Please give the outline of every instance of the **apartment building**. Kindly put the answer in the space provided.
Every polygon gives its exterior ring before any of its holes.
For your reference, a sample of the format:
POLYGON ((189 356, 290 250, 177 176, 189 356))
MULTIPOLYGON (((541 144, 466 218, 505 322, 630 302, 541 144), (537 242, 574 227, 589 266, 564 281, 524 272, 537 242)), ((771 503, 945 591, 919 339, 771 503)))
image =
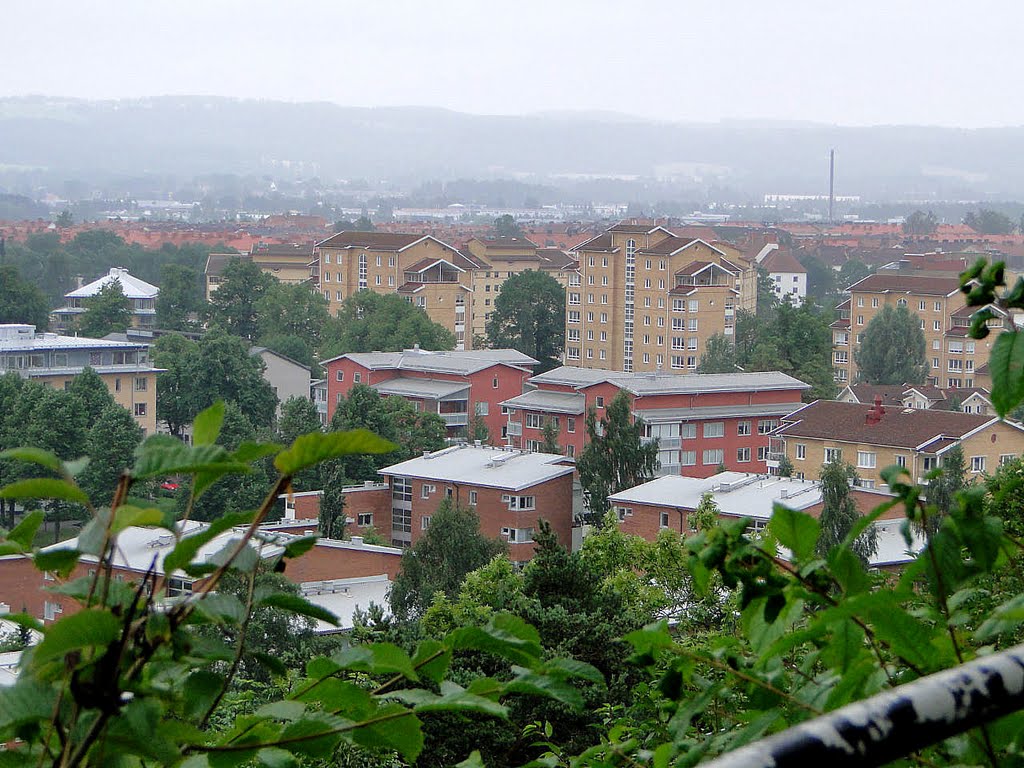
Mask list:
POLYGON ((251 247, 249 253, 209 253, 204 272, 206 300, 210 300, 223 281, 223 270, 232 258, 253 262, 265 273, 285 284, 298 284, 310 281, 310 265, 314 257, 312 242, 304 243, 280 244, 258 243, 251 247))
MULTIPOLYGON (((776 504, 819 518, 824 505, 821 484, 816 480, 778 477, 761 474, 729 471, 707 478, 663 476, 608 497, 623 532, 653 540, 663 531, 671 530, 687 536, 697 533, 698 527, 694 514, 705 494, 709 494, 719 510, 720 520, 749 519, 748 533, 755 535, 765 530, 770 521, 776 504)), ((904 514, 900 507, 891 507, 874 524, 879 547, 869 561, 873 567, 888 568, 906 564, 923 546, 924 540, 915 532, 913 544, 908 548, 901 531, 904 514)), ((850 492, 861 514, 866 514, 893 497, 888 493, 858 488, 850 492)))
POLYGON ((310 268, 314 286, 328 299, 330 312, 336 314, 344 300, 360 290, 372 290, 378 293, 396 293, 424 310, 430 319, 453 332, 458 350, 472 348, 472 331, 468 316, 472 309, 474 273, 482 264, 452 246, 428 235, 381 232, 342 232, 317 243, 310 268))
POLYGON ((263 377, 270 385, 275 395, 278 399, 277 412, 279 418, 283 404, 292 398, 311 399, 316 402, 311 391, 312 383, 310 367, 265 347, 250 347, 249 354, 260 359, 264 362, 263 377))
POLYGON ((745 291, 756 291, 756 273, 749 262, 735 263, 720 249, 698 238, 680 237, 663 227, 644 224, 620 224, 574 248, 579 272, 571 275, 567 293, 566 348, 565 361, 568 365, 627 372, 660 370, 695 371, 708 338, 717 333, 734 334, 736 308, 743 306, 745 291))
POLYGON ((57 332, 65 331, 72 328, 78 316, 86 312, 86 302, 100 293, 102 289, 115 282, 119 284, 124 294, 129 301, 131 310, 131 326, 137 328, 154 328, 156 309, 155 304, 159 291, 158 287, 130 275, 127 269, 113 266, 106 275, 65 294, 65 304, 51 313, 52 324, 57 332))
POLYGON ((1021 455, 1024 450, 1024 426, 992 416, 930 409, 886 407, 878 397, 872 406, 834 401, 816 401, 783 418, 781 426, 771 435, 770 467, 776 467, 783 454, 793 463, 795 478, 816 478, 822 465, 836 459, 852 464, 856 468, 862 487, 873 488, 882 486, 881 470, 892 465, 906 467, 913 481, 923 482, 928 472, 940 466, 944 455, 957 444, 962 447, 969 479, 976 478, 1021 455))
POLYGON ((479 417, 488 428, 493 441, 502 434, 506 419, 499 404, 520 393, 538 361, 512 349, 493 349, 441 352, 413 349, 399 352, 350 353, 322 362, 327 378, 327 421, 332 418, 338 400, 357 384, 370 385, 382 395, 399 396, 408 400, 419 410, 436 413, 447 423, 451 437, 464 434, 473 416, 479 417))
POLYGON ((775 295, 780 302, 788 302, 798 307, 807 299, 807 271, 790 250, 781 248, 777 243, 769 243, 761 250, 756 259, 758 267, 767 273, 775 295))
POLYGON ((606 406, 622 391, 628 396, 633 415, 644 420, 646 439, 659 442, 660 473, 704 477, 715 474, 721 466, 754 472, 767 472, 768 435, 778 427, 780 419, 800 407, 802 394, 810 386, 781 372, 717 374, 624 373, 564 366, 528 379, 531 389, 500 404, 508 419, 503 434, 510 446, 539 451, 545 425, 555 424, 559 445, 568 456, 578 456, 587 442, 586 413, 593 408, 600 419, 606 406))
POLYGON ((1004 328, 1012 327, 1012 319, 996 306, 991 308, 996 316, 988 323, 993 332, 987 339, 975 340, 967 336, 973 316, 980 308, 967 306, 960 290, 958 276, 907 274, 889 270, 882 270, 849 286, 850 298, 837 307, 839 318, 832 324, 833 340, 833 368, 836 381, 844 384, 857 382, 856 352, 873 317, 887 306, 903 306, 918 316, 925 339, 929 373, 927 382, 919 382, 950 389, 969 388, 983 385, 976 378, 975 371, 986 364, 996 335, 1004 328))
POLYGON ((540 248, 526 237, 475 237, 469 240, 463 252, 479 265, 473 273, 473 284, 472 333, 481 339, 486 333, 486 324, 494 310, 494 304, 505 280, 514 275, 531 270, 543 271, 555 277, 565 288, 568 284, 570 272, 575 270, 575 260, 563 251, 553 248, 540 248))
POLYGON ((54 388, 67 388, 73 378, 82 372, 86 366, 93 368, 104 382, 116 402, 129 410, 147 435, 156 432, 156 376, 163 371, 149 364, 148 345, 140 343, 66 336, 36 332, 35 325, 23 324, 0 325, 0 375, 12 371, 24 377, 54 388))

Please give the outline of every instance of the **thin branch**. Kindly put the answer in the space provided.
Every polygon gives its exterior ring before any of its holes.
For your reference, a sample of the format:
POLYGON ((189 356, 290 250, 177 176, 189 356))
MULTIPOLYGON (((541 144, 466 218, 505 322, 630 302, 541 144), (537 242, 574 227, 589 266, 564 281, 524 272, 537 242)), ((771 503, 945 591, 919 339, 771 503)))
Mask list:
POLYGON ((199 728, 204 728, 226 694, 241 662, 244 651, 247 632, 253 613, 253 606, 256 576, 256 569, 249 574, 246 603, 246 616, 240 627, 233 659, 228 672, 225 676, 224 684, 199 722, 199 728))

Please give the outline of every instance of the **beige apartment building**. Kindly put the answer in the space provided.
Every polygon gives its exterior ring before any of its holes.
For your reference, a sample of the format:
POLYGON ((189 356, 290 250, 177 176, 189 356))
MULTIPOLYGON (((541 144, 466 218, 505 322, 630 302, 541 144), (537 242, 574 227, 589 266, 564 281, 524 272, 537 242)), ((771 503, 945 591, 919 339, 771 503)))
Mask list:
POLYGON ((877 402, 871 405, 830 401, 815 401, 783 418, 781 425, 771 436, 768 466, 776 469, 783 454, 791 460, 796 478, 817 479, 823 465, 837 458, 855 467, 863 487, 874 488, 883 486, 882 470, 891 465, 905 466, 914 482, 924 482, 928 473, 939 466, 950 449, 959 444, 963 450, 968 480, 977 479, 1024 453, 1024 426, 989 415, 883 406, 877 402))
POLYGON ((988 322, 993 333, 984 340, 970 339, 967 334, 973 316, 980 308, 966 306, 965 298, 959 289, 959 279, 957 275, 945 276, 903 274, 896 271, 880 270, 849 287, 850 298, 838 306, 839 318, 832 324, 833 340, 832 361, 835 381, 845 384, 858 382, 856 354, 872 319, 886 306, 904 306, 919 317, 925 340, 929 372, 927 382, 906 382, 910 384, 925 384, 954 389, 982 386, 975 372, 987 364, 992 345, 998 332, 1012 324, 1011 319, 997 308, 992 308, 998 317, 988 322))
POLYGON ((567 297, 566 338, 566 365, 632 372, 664 370, 693 372, 698 366, 708 339, 717 333, 733 336, 736 310, 748 305, 747 293, 756 294, 756 272, 747 260, 730 259, 722 249, 697 238, 681 237, 658 225, 623 223, 576 247, 578 272, 571 274, 567 297))
POLYGON ((379 232, 341 232, 317 244, 310 269, 314 285, 328 301, 330 313, 336 314, 344 300, 360 290, 371 290, 382 294, 397 293, 424 310, 431 320, 452 331, 456 338, 456 349, 472 349, 472 333, 468 317, 472 309, 475 272, 482 266, 469 255, 429 235, 379 232))
POLYGON ((539 270, 551 275, 564 287, 568 286, 570 273, 575 271, 576 263, 566 252, 555 248, 540 248, 527 238, 509 237, 479 238, 474 236, 467 244, 463 253, 479 265, 473 272, 473 292, 471 322, 473 335, 483 338, 486 333, 486 324, 494 310, 495 302, 505 280, 517 274, 531 270, 539 270))
POLYGON ((313 243, 299 244, 273 244, 259 243, 252 248, 248 254, 216 253, 209 254, 204 273, 206 298, 208 302, 223 281, 223 270, 232 258, 251 261, 259 267, 264 274, 271 275, 283 284, 295 284, 310 281, 310 263, 313 258, 313 243))

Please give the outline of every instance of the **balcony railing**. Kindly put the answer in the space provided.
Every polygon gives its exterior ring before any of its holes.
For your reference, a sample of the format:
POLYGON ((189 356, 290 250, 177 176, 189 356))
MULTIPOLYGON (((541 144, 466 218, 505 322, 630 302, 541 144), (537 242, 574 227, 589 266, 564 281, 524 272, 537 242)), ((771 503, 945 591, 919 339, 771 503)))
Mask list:
POLYGON ((469 414, 464 412, 465 413, 442 413, 438 414, 445 422, 447 426, 466 426, 469 422, 469 414))
POLYGON ((522 424, 518 422, 508 422, 507 427, 507 434, 510 436, 522 436, 522 424))
POLYGON ((681 447, 682 439, 679 437, 652 437, 654 436, 642 438, 644 443, 651 443, 657 441, 660 449, 664 450, 677 449, 681 447))

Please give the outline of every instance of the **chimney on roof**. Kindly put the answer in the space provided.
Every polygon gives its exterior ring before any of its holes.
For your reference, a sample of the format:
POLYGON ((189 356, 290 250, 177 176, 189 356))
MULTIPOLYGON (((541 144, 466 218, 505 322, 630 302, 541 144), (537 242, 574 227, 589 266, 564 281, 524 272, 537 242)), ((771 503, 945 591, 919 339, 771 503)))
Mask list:
POLYGON ((865 423, 869 425, 873 425, 878 424, 885 413, 885 409, 882 403, 881 396, 876 394, 874 399, 874 403, 867 413, 865 423))

